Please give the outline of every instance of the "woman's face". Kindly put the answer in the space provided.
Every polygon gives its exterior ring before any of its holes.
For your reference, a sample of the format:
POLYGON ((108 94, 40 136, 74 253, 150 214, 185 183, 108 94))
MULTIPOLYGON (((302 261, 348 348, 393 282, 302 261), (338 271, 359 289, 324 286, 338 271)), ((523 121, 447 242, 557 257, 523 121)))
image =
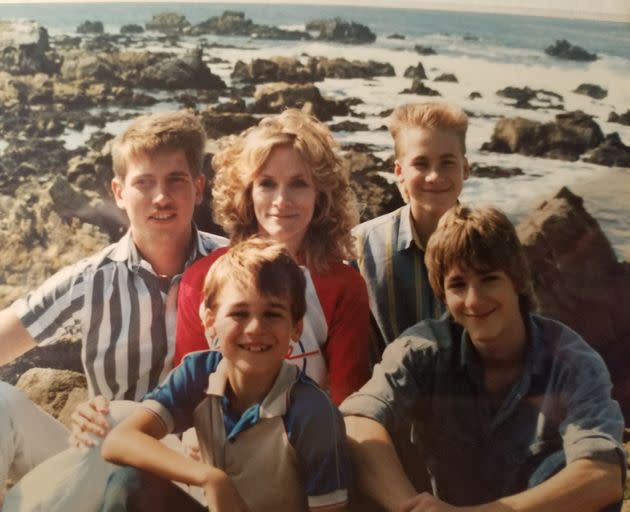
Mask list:
POLYGON ((252 188, 252 197, 254 210, 258 225, 258 231, 260 235, 267 236, 284 243, 292 254, 297 255, 313 216, 317 192, 310 173, 298 152, 292 146, 276 146, 272 151, 253 181, 252 188))

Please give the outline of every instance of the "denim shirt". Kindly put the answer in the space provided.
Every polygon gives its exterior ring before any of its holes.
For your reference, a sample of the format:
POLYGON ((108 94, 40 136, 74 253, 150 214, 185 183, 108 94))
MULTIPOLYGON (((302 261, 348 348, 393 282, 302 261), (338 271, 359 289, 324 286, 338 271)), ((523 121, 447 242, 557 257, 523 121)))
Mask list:
POLYGON ((577 334, 561 323, 532 314, 525 320, 529 336, 525 369, 501 403, 493 404, 483 386, 483 374, 479 359, 467 334, 446 314, 441 319, 422 322, 409 329, 385 350, 382 363, 376 366, 371 380, 341 405, 342 414, 369 417, 378 421, 391 432, 399 420, 413 422, 412 437, 429 470, 436 495, 454 505, 471 505, 485 503, 526 489, 529 477, 545 458, 561 450, 568 464, 580 458, 591 458, 620 464, 625 472, 625 456, 620 442, 624 423, 618 404, 610 397, 611 383, 608 371, 601 357, 577 334))

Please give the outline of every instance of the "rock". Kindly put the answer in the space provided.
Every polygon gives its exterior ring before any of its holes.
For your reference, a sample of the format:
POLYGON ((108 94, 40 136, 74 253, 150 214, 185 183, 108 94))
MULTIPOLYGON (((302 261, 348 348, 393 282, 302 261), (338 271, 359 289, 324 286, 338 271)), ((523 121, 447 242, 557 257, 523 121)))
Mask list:
POLYGON ((24 75, 36 73, 54 74, 59 68, 58 58, 54 52, 50 50, 47 30, 34 21, 20 20, 0 20, 0 71, 5 71, 13 75, 24 75))
POLYGON ((626 343, 630 336, 630 316, 627 311, 627 305, 630 300, 630 264, 618 262, 616 255, 597 222, 584 208, 582 199, 572 193, 566 188, 562 188, 554 197, 544 202, 518 225, 517 232, 526 252, 541 313, 566 323, 578 332, 602 355, 610 370, 613 382, 613 394, 620 402, 627 421, 630 417, 630 380, 627 370, 630 363, 626 343))
POLYGON ((244 12, 227 10, 219 17, 212 17, 194 26, 189 32, 193 35, 211 34, 225 36, 245 36, 262 39, 285 40, 308 40, 312 38, 309 33, 301 31, 286 30, 275 27, 255 24, 251 19, 246 18, 244 12))
POLYGON ((180 34, 184 32, 184 30, 190 27, 190 23, 185 16, 172 12, 163 12, 153 16, 151 20, 145 24, 145 29, 161 32, 167 34, 180 34))
POLYGON ((611 112, 608 117, 607 121, 610 122, 618 123, 623 125, 630 126, 630 110, 628 110, 620 115, 615 112, 611 112))
POLYGON ((360 131, 366 131, 370 128, 365 124, 349 120, 346 120, 335 124, 329 125, 330 130, 335 132, 342 131, 347 131, 351 132, 360 131))
POLYGON ((78 49, 82 41, 82 38, 78 36, 75 37, 63 34, 65 35, 58 35, 53 37, 51 42, 55 48, 64 49, 78 49))
POLYGON ((217 113, 242 113, 246 111, 246 104, 244 100, 240 97, 232 97, 227 100, 216 104, 212 106, 212 110, 217 113))
POLYGON ((140 25, 136 24, 126 24, 122 26, 121 25, 120 32, 122 34, 137 34, 142 33, 144 32, 144 28, 140 25))
POLYGON ((427 79, 427 76, 424 68, 421 62, 417 62, 419 63, 415 66, 410 66, 405 70, 404 75, 405 78, 411 78, 416 80, 420 80, 427 79))
POLYGON ((449 73, 443 73, 434 79, 434 81, 439 82, 452 82, 457 83, 458 81, 457 77, 453 74, 449 73))
POLYGON ((259 118, 247 113, 227 113, 219 112, 213 109, 208 109, 200 113, 202 123, 207 134, 210 139, 216 139, 228 135, 237 134, 250 127, 258 124, 259 118))
POLYGON ((278 113, 287 108, 299 108, 314 115, 321 121, 330 121, 334 115, 344 116, 349 114, 349 106, 344 102, 338 102, 324 98, 318 89, 313 84, 295 85, 280 82, 280 83, 265 84, 258 87, 255 94, 252 111, 256 113, 278 113))
POLYGON ((367 26, 351 21, 349 22, 338 18, 326 19, 312 20, 306 23, 306 31, 319 31, 318 40, 324 40, 347 44, 360 44, 371 43, 376 40, 376 36, 367 26))
POLYGON ((108 59, 101 55, 94 53, 74 52, 66 54, 60 72, 63 79, 69 81, 86 81, 90 82, 94 81, 103 82, 118 82, 119 73, 108 59))
POLYGON ((138 85, 150 89, 165 89, 169 90, 184 89, 225 89, 225 83, 217 76, 212 73, 202 60, 202 52, 201 48, 196 48, 181 57, 173 57, 159 60, 140 72, 138 85))
POLYGON ((521 88, 519 87, 509 86, 496 92, 497 95, 506 98, 516 100, 512 105, 516 108, 531 109, 537 109, 541 108, 548 109, 557 109, 561 110, 565 107, 562 105, 563 97, 559 94, 545 90, 537 90, 526 87, 521 88))
POLYGON ((608 93, 606 89, 604 89, 600 86, 595 84, 583 83, 578 86, 573 92, 579 94, 586 95, 592 98, 597 99, 602 99, 606 97, 608 93))
POLYGON ((481 93, 477 91, 474 91, 470 93, 468 97, 471 100, 483 98, 481 93))
POLYGON ((401 34, 395 33, 387 36, 387 39, 403 40, 406 39, 406 36, 401 34))
POLYGON ((47 368, 32 368, 22 375, 17 383, 17 388, 22 390, 34 403, 56 418, 67 427, 71 427, 71 416, 76 406, 88 399, 86 378, 84 374, 66 370, 58 370, 47 368))
POLYGON ((81 47, 85 50, 94 52, 109 53, 116 51, 122 36, 115 34, 98 34, 90 38, 87 38, 82 42, 81 47))
POLYGON ((607 166, 626 167, 630 167, 630 147, 624 145, 620 138, 618 133, 615 132, 607 135, 602 143, 594 149, 588 152, 583 159, 586 162, 607 166))
POLYGON ((248 64, 239 60, 235 64, 231 77, 236 80, 244 82, 255 83, 278 82, 280 81, 290 83, 306 83, 322 79, 322 77, 316 77, 309 66, 302 64, 298 59, 290 57, 274 57, 271 59, 254 59, 248 64))
POLYGON ((344 58, 336 58, 332 59, 324 57, 316 57, 309 59, 308 65, 312 72, 314 79, 333 78, 340 78, 345 79, 358 78, 369 79, 378 76, 395 76, 395 71, 393 67, 390 63, 379 62, 370 60, 366 62, 356 60, 350 61, 344 58))
POLYGON ((437 53, 436 52, 433 48, 420 45, 415 45, 414 49, 418 54, 423 55, 434 55, 437 53))
POLYGON ((523 175, 524 173, 521 168, 515 167, 506 168, 493 165, 489 165, 489 166, 476 163, 472 163, 470 167, 470 172, 472 176, 477 177, 489 178, 493 179, 498 178, 507 178, 515 176, 523 175))
POLYGON ((428 96, 441 96, 441 94, 437 91, 425 86, 422 80, 413 79, 411 87, 402 91, 402 93, 414 94, 428 96))
POLYGON ((580 111, 557 114, 555 122, 541 123, 523 118, 503 118, 496 123, 495 128, 491 141, 482 145, 482 150, 506 153, 518 153, 530 156, 537 156, 574 161, 583 153, 598 146, 603 140, 603 134, 600 128, 591 117, 580 111))
POLYGON ((85 34, 86 33, 93 33, 100 34, 104 32, 104 27, 102 22, 98 21, 92 21, 86 20, 77 27, 76 32, 85 34))
POLYGON ((554 44, 545 49, 545 53, 553 57, 569 60, 584 61, 593 61, 598 58, 596 54, 590 53, 581 47, 573 45, 566 40, 556 40, 554 44))

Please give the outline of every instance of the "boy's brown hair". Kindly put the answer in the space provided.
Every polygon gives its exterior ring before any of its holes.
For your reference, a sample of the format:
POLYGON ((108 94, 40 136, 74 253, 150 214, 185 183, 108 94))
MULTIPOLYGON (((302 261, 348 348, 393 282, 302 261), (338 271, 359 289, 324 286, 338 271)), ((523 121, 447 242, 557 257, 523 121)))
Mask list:
POLYGON ((400 157, 401 147, 400 133, 407 127, 430 128, 451 131, 459 138, 463 156, 466 152, 466 146, 465 142, 468 125, 468 118, 465 112, 456 106, 441 102, 422 102, 402 105, 394 110, 389 119, 389 130, 394 142, 395 158, 400 157))
POLYGON ((235 244, 224 254, 217 259, 211 267, 206 276, 203 289, 205 307, 214 311, 220 301, 220 293, 227 282, 234 282, 245 287, 254 283, 257 290, 264 296, 287 297, 290 303, 291 316, 294 323, 302 319, 306 311, 306 301, 305 296, 306 282, 304 273, 293 259, 285 246, 280 243, 265 239, 254 237, 235 244))
POLYGON ((437 296, 443 301, 445 300, 444 280, 447 274, 454 266, 480 273, 485 273, 500 270, 505 272, 511 280, 518 294, 521 311, 525 314, 535 308, 535 299, 526 257, 513 225, 504 213, 494 207, 485 207, 474 209, 460 205, 456 205, 446 212, 441 218, 435 231, 431 236, 427 245, 425 258, 430 284, 437 296))
POLYGON ((172 151, 183 150, 193 178, 199 176, 202 171, 205 153, 206 134, 202 125, 195 115, 186 111, 176 111, 143 115, 135 119, 122 134, 118 135, 113 141, 111 151, 112 155, 114 176, 124 180, 129 160, 135 156, 142 154, 152 156, 161 151, 172 151))

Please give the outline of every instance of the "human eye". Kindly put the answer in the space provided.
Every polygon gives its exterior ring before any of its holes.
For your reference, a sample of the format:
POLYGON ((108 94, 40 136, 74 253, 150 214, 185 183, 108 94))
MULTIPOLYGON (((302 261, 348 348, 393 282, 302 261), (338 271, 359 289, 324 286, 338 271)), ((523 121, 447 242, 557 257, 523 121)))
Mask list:
POLYGON ((310 183, 303 177, 296 177, 291 181, 291 185, 296 188, 305 188, 310 187, 310 183))
POLYGON ((456 163, 455 159, 449 158, 442 161, 442 168, 449 169, 453 168, 456 164, 456 163))
POLYGON ((499 273, 493 272, 492 273, 488 273, 483 275, 482 280, 484 282, 491 283, 497 281, 501 279, 501 275, 499 273))
POLYGON ((464 280, 459 278, 455 278, 448 281, 447 282, 447 289, 456 291, 464 288, 466 284, 464 280))
POLYGON ((275 181, 269 178, 264 177, 257 180, 257 186, 263 188, 270 189, 275 187, 275 181))
POLYGON ((248 317, 249 314, 247 310, 243 309, 234 309, 228 312, 228 317, 238 320, 244 319, 248 317))
POLYGON ((135 179, 134 179, 132 183, 134 187, 141 189, 148 189, 152 184, 153 180, 147 177, 139 177, 135 179))
POLYGON ((423 159, 418 160, 414 161, 412 165, 417 169, 419 170, 423 170, 427 168, 428 167, 428 163, 427 160, 423 159))

